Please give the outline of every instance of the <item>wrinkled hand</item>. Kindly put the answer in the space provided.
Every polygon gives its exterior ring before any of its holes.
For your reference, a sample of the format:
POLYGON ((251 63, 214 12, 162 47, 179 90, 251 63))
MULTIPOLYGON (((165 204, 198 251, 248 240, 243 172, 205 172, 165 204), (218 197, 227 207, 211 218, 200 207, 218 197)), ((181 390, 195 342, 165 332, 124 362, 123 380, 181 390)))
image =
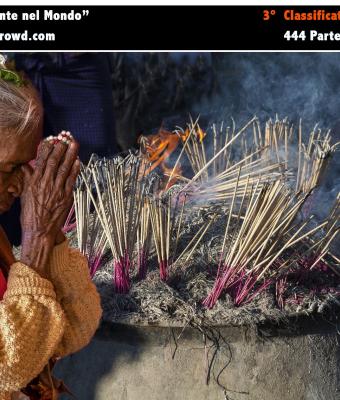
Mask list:
POLYGON ((24 187, 21 199, 21 223, 23 235, 21 261, 30 266, 38 268, 38 264, 46 264, 48 257, 61 230, 73 200, 73 189, 80 167, 80 163, 77 158, 79 145, 73 140, 69 146, 63 143, 59 143, 55 145, 45 140, 39 148, 38 154, 34 169, 27 165, 22 167, 24 178, 24 187))

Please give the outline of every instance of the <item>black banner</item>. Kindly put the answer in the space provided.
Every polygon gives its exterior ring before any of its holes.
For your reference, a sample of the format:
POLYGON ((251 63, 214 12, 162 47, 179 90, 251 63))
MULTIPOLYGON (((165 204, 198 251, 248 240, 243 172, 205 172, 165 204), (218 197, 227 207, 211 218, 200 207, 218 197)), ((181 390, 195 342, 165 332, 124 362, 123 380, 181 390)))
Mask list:
POLYGON ((340 4, 339 7, 331 6, 307 6, 303 7, 289 6, 74 6, 70 7, 60 6, 0 6, 0 50, 7 50, 142 50, 316 50, 338 50, 340 46, 340 4))

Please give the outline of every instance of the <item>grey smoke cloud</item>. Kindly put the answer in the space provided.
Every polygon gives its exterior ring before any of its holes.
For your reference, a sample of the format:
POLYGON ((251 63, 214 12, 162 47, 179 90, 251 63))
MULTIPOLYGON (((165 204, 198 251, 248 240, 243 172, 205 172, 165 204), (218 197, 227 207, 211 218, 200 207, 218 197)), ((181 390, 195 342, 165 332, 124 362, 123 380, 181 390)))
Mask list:
MULTIPOLYGON (((205 98, 193 105, 194 113, 211 115, 211 121, 217 118, 224 119, 232 114, 239 125, 254 115, 258 116, 262 122, 269 118, 274 118, 277 113, 280 119, 286 117, 297 126, 299 118, 302 118, 304 134, 308 134, 317 122, 322 129, 331 128, 334 142, 340 141, 340 98, 339 93, 340 71, 340 53, 218 53, 206 55, 209 59, 213 59, 212 65, 220 91, 209 98, 205 98)), ((327 173, 320 187, 315 194, 314 211, 320 219, 325 216, 340 190, 340 160, 338 150, 330 161, 327 173)))
MULTIPOLYGON (((130 104, 131 113, 124 116, 124 121, 139 121, 140 131, 147 134, 156 132, 160 125, 172 130, 177 125, 183 126, 188 120, 189 112, 195 120, 197 115, 201 115, 200 126, 205 129, 213 123, 224 121, 226 125, 231 125, 230 115, 234 117, 237 127, 241 127, 255 115, 259 117, 263 126, 267 118, 286 117, 297 126, 299 119, 303 118, 303 131, 306 137, 317 122, 322 129, 331 128, 334 142, 340 141, 340 102, 338 96, 338 82, 340 82, 340 53, 241 53, 126 53, 118 57, 123 57, 124 68, 118 68, 122 82, 127 82, 118 93, 126 93, 126 86, 132 86, 130 93, 135 93, 136 100, 130 104)), ((328 170, 320 187, 314 194, 311 210, 319 220, 326 216, 340 189, 340 160, 338 151, 330 162, 328 170)), ((190 168, 184 157, 181 161, 183 169, 190 168)), ((124 111, 129 108, 127 100, 122 107, 124 111)), ((133 127, 125 127, 125 132, 131 132, 133 127)), ((176 159, 177 153, 172 155, 172 161, 176 159)), ((293 146, 289 152, 295 151, 293 146)))

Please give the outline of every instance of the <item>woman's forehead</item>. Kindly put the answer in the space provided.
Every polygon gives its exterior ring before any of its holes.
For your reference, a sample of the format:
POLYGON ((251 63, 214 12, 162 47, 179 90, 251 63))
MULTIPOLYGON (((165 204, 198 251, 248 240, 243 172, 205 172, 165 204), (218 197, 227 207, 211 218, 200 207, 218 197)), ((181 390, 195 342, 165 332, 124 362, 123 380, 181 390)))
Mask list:
POLYGON ((2 163, 21 164, 26 163, 31 160, 35 158, 38 144, 40 140, 39 135, 1 135, 0 131, 0 162, 2 163))

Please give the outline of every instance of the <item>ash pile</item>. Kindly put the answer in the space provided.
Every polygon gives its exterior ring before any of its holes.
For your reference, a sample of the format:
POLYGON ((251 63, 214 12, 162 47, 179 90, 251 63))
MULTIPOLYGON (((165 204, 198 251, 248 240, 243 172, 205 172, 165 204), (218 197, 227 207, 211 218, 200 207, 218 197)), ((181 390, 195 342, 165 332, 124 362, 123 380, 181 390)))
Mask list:
POLYGON ((337 247, 339 228, 340 194, 336 193, 322 205, 322 217, 320 217, 321 184, 334 163, 338 143, 333 143, 330 131, 320 129, 317 125, 310 132, 304 132, 301 120, 295 126, 286 119, 268 120, 262 124, 256 116, 238 128, 236 122, 213 124, 203 131, 198 119, 172 131, 160 129, 158 134, 140 137, 140 149, 112 159, 93 157, 87 165, 83 165, 74 194, 74 204, 64 229, 69 235, 71 243, 88 257, 90 273, 101 295, 104 317, 106 321, 183 326, 188 324, 233 325, 254 324, 265 321, 279 321, 302 314, 323 313, 327 310, 336 310, 340 304, 340 262, 337 247))

